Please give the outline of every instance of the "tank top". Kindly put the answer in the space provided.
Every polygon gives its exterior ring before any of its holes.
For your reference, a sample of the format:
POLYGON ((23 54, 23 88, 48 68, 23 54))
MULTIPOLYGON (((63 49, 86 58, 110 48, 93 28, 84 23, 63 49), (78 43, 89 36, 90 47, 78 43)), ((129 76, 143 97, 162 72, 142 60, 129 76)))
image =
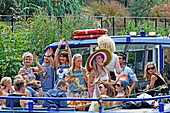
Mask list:
MULTIPOLYGON (((107 73, 105 76, 101 76, 99 80, 102 81, 109 82, 109 78, 107 73)), ((96 79, 96 77, 94 80, 95 83, 96 79)))
POLYGON ((71 81, 69 86, 69 90, 72 91, 82 91, 87 89, 87 88, 84 77, 84 73, 80 70, 76 70, 75 72, 74 70, 72 74, 75 76, 71 76, 73 77, 69 80, 71 81))
POLYGON ((64 80, 67 73, 68 75, 68 72, 67 71, 69 67, 68 65, 59 65, 57 70, 56 71, 57 76, 56 77, 56 82, 58 82, 60 80, 64 80))
POLYGON ((157 80, 155 82, 154 87, 157 87, 162 85, 165 84, 163 80, 159 77, 160 76, 156 74, 152 74, 157 77, 157 80))
POLYGON ((104 81, 108 82, 109 80, 108 74, 104 76, 102 76, 100 77, 100 81, 104 81))
POLYGON ((25 74, 26 72, 27 78, 28 76, 30 81, 37 79, 36 78, 36 76, 34 74, 33 68, 30 68, 29 72, 25 67, 24 69, 25 74))

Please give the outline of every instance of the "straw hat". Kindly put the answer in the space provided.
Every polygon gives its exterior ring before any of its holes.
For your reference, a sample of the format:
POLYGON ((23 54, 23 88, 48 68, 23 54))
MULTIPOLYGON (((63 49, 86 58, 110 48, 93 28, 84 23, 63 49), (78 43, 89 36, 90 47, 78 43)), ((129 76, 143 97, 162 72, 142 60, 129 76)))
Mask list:
POLYGON ((87 58, 86 63, 86 69, 89 73, 91 71, 93 67, 92 64, 93 60, 95 59, 97 55, 100 55, 103 59, 104 66, 106 66, 110 63, 112 59, 112 55, 110 50, 105 48, 100 48, 102 49, 99 49, 95 51, 87 58))

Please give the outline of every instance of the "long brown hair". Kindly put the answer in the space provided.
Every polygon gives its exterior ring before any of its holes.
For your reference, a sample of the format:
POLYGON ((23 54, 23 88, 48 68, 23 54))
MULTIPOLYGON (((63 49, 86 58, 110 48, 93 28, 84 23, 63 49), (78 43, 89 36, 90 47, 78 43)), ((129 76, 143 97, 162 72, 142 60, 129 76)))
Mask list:
MULTIPOLYGON (((65 51, 60 52, 59 57, 61 56, 66 57, 66 65, 69 65, 69 58, 68 58, 68 52, 65 51)), ((61 65, 61 63, 60 60, 59 60, 59 64, 61 65)), ((59 58, 59 59, 61 59, 59 58)))
MULTIPOLYGON (((99 72, 97 71, 96 58, 92 61, 92 65, 95 72, 95 74, 98 78, 99 75, 99 72)), ((107 70, 104 66, 102 66, 102 70, 107 74, 108 71, 107 70)))
POLYGON ((110 97, 113 97, 114 99, 115 95, 115 89, 112 85, 112 84, 108 82, 104 82, 102 81, 98 83, 100 84, 98 85, 103 84, 104 87, 108 89, 107 90, 106 95, 110 97))

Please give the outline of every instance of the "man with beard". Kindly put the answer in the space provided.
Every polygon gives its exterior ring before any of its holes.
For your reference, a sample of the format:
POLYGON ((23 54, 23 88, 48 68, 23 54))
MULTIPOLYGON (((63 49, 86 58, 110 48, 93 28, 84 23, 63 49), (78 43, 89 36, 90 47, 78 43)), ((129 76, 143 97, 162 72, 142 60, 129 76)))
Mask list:
POLYGON ((44 55, 44 61, 42 65, 42 67, 46 69, 46 71, 42 73, 39 74, 39 80, 41 81, 41 85, 44 92, 46 92, 51 89, 53 89, 54 85, 54 61, 52 56, 53 52, 52 48, 49 48, 45 54, 44 55))

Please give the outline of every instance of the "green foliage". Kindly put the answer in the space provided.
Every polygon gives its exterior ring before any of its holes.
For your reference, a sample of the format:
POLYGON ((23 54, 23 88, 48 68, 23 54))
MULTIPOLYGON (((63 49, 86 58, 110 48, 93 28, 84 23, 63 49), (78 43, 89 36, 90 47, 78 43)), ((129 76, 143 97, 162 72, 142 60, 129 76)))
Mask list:
POLYGON ((155 5, 158 5, 159 4, 158 0, 134 0, 134 1, 129 3, 130 7, 129 5, 130 8, 129 8, 131 15, 131 16, 146 17, 150 16, 151 12, 151 8, 155 5))
POLYGON ((85 17, 84 16, 76 17, 72 15, 66 15, 63 19, 62 17, 62 21, 61 28, 62 28, 60 34, 61 32, 61 36, 69 40, 71 39, 72 35, 71 33, 76 30, 87 29, 93 28, 96 27, 92 24, 94 23, 93 18, 85 17))
POLYGON ((146 22, 142 23, 144 22, 140 22, 136 25, 138 26, 136 28, 135 25, 136 27, 135 22, 131 21, 128 21, 128 24, 126 30, 125 30, 121 32, 117 33, 117 35, 129 35, 129 32, 132 31, 136 31, 139 36, 140 34, 140 28, 144 28, 147 35, 149 31, 156 31, 157 35, 166 36, 168 35, 168 31, 170 28, 170 26, 166 28, 161 28, 155 29, 153 25, 153 22, 152 21, 146 22))
POLYGON ((28 51, 32 53, 36 53, 38 57, 42 55, 44 51, 43 50, 46 46, 50 44, 60 40, 61 38, 65 38, 69 41, 71 39, 72 35, 71 33, 75 30, 80 29, 85 29, 94 27, 92 19, 84 17, 76 17, 73 15, 66 15, 61 18, 53 16, 48 16, 48 14, 44 11, 40 11, 39 14, 34 15, 34 18, 30 18, 26 19, 26 18, 17 17, 18 22, 15 23, 15 31, 13 34, 10 27, 4 24, 0 24, 0 72, 0 76, 11 76, 16 75, 18 71, 22 66, 22 61, 21 57, 23 53, 28 51))
POLYGON ((80 14, 83 3, 83 0, 0 0, 0 10, 1 8, 0 14, 6 15, 10 15, 17 12, 24 14, 31 15, 35 12, 39 11, 39 8, 45 9, 48 13, 50 15, 61 16, 65 14, 80 14))
POLYGON ((22 43, 20 39, 17 38, 19 37, 14 37, 13 33, 12 32, 10 27, 5 24, 0 24, 0 75, 1 75, 0 77, 7 76, 11 76, 17 73, 17 71, 21 65, 20 61, 21 47, 20 49, 22 43))
POLYGON ((158 0, 159 4, 165 4, 170 3, 170 0, 158 0))

